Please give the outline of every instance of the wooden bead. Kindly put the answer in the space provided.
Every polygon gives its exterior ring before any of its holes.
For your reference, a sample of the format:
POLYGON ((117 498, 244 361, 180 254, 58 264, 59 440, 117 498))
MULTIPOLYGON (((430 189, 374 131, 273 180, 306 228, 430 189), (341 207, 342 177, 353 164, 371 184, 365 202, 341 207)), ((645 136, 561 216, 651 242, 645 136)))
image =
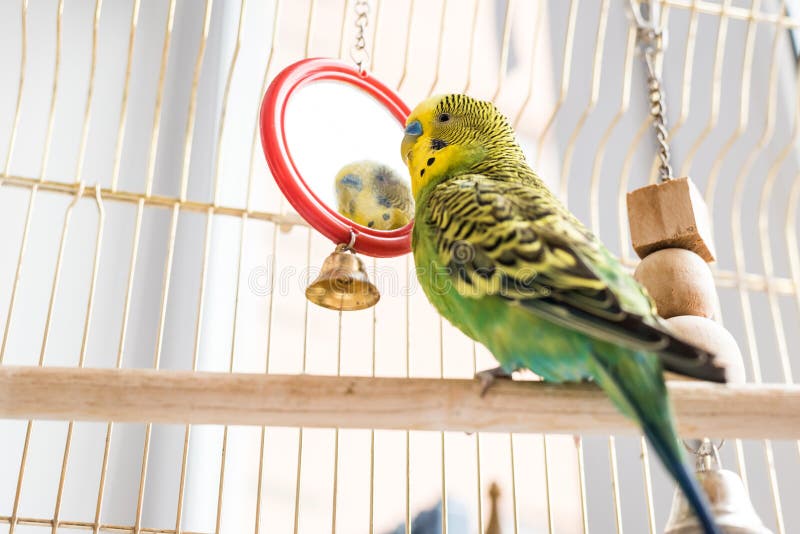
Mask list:
POLYGON ((666 321, 670 328, 677 337, 714 354, 717 362, 726 367, 726 374, 729 383, 743 383, 745 379, 744 363, 737 343, 731 334, 720 324, 708 318, 686 315, 669 318, 666 321))
POLYGON ((655 251, 666 248, 681 248, 691 250, 708 262, 715 261, 715 255, 708 215, 707 208, 700 192, 689 178, 679 178, 637 189, 627 194, 627 203, 632 245, 640 259, 655 251))
POLYGON ((713 276, 707 264, 700 256, 688 250, 675 248, 669 248, 657 251, 645 257, 636 268, 634 275, 635 279, 644 286, 655 301, 659 315, 666 318, 682 315, 700 316, 710 318, 714 316, 716 293, 713 276))

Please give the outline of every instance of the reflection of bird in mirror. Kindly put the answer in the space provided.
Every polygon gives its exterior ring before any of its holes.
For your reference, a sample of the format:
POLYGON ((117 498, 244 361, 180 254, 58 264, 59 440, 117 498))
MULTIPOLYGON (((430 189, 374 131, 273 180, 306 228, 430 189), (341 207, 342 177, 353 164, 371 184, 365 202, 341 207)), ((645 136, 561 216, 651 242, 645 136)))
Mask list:
POLYGON ((414 204, 408 184, 392 169, 386 165, 374 161, 364 160, 345 165, 336 175, 335 186, 338 212, 358 224, 379 230, 391 230, 403 227, 413 218, 414 204))

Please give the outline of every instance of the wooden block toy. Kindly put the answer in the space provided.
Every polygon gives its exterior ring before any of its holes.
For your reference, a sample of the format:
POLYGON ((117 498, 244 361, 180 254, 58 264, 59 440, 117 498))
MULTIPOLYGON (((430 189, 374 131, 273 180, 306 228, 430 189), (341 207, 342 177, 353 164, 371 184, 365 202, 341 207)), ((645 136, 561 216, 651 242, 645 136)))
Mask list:
POLYGON ((632 244, 635 251, 642 258, 655 251, 667 248, 681 248, 693 251, 708 262, 715 261, 715 254, 706 205, 698 189, 689 178, 679 178, 637 189, 627 194, 627 202, 632 244))

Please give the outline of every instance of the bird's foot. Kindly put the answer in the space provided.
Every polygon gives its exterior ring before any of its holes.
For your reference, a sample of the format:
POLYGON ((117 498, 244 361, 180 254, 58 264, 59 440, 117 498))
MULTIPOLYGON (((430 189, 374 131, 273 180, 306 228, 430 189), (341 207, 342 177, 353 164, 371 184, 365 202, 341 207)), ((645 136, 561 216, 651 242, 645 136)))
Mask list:
POLYGON ((481 371, 474 376, 479 380, 482 386, 480 396, 484 397, 487 392, 494 383, 496 379, 511 379, 512 375, 506 371, 503 367, 498 366, 498 367, 481 371))

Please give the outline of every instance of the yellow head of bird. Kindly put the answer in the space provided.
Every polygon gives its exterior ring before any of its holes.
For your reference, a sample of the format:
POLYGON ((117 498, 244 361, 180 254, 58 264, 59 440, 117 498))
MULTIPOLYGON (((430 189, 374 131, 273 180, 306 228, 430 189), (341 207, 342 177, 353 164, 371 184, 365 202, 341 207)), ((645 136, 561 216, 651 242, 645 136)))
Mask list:
POLYGON ((426 185, 443 177, 477 171, 480 163, 488 158, 514 156, 522 157, 522 152, 517 144, 513 130, 505 116, 490 102, 482 101, 460 94, 433 96, 420 103, 408 117, 401 147, 401 156, 408 167, 411 177, 413 194, 416 199, 426 185))
POLYGON ((386 165, 370 160, 364 160, 351 163, 341 168, 335 179, 335 189, 338 211, 347 218, 363 226, 380 230, 392 230, 404 226, 413 218, 414 204, 407 183, 392 169, 386 165))

